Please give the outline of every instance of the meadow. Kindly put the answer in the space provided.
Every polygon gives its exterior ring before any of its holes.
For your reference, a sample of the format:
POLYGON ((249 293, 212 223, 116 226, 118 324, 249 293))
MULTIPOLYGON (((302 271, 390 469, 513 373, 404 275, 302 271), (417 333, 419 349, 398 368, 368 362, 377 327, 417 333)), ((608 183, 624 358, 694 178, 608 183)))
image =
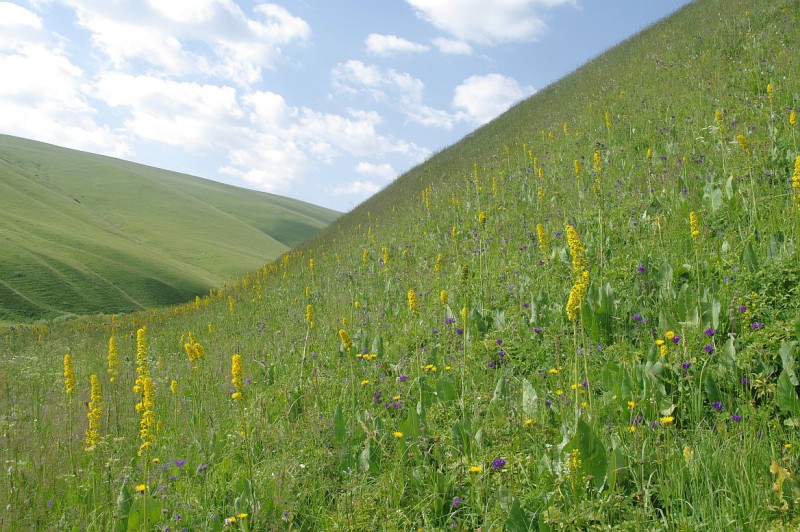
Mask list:
POLYGON ((793 530, 800 527, 800 455, 797 344, 800 340, 800 150, 798 146, 800 9, 795 1, 699 0, 619 45, 434 157, 278 260, 181 305, 6 328, 0 333, 1 529, 61 530, 793 530))
POLYGON ((184 302, 228 280, 255 270, 329 225, 340 213, 296 200, 221 184, 192 176, 0 134, 0 282, 0 324, 46 320, 100 312, 119 313, 184 302))

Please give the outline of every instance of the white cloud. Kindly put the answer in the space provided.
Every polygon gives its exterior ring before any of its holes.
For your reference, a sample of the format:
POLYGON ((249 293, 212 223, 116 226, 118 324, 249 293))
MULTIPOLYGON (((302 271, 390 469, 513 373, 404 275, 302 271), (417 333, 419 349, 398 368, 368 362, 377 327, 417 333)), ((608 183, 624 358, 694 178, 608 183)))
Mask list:
POLYGON ((134 61, 143 61, 153 67, 166 70, 174 75, 202 74, 225 78, 242 85, 258 82, 261 78, 263 68, 271 68, 283 57, 282 46, 307 40, 311 34, 310 26, 303 20, 276 4, 258 4, 253 10, 253 16, 248 16, 231 0, 181 1, 177 3, 152 0, 148 3, 121 0, 113 2, 106 0, 61 0, 75 10, 78 24, 90 32, 92 45, 109 59, 116 70, 128 68, 134 61))
POLYGON ((514 79, 496 73, 483 76, 474 75, 455 88, 453 99, 453 105, 464 110, 470 119, 480 124, 486 123, 509 108, 514 103, 536 92, 531 86, 522 86, 514 79))
POLYGON ((4 37, 0 42, 0 112, 0 131, 67 147, 115 156, 125 156, 132 152, 123 135, 106 125, 99 125, 94 121, 98 111, 91 104, 82 70, 71 61, 62 48, 60 39, 42 28, 41 20, 35 13, 4 1, 0 6, 0 28, 4 37))
POLYGON ((432 42, 441 53, 452 55, 468 55, 472 53, 472 47, 465 41, 439 37, 432 39, 432 42))
POLYGON ((396 171, 389 163, 377 164, 361 161, 356 165, 356 172, 363 175, 368 175, 378 177, 386 181, 394 179, 397 175, 396 171))
POLYGON ((532 40, 539 38, 547 29, 545 18, 546 10, 565 4, 574 4, 575 0, 495 0, 488 2, 481 0, 405 0, 415 8, 419 17, 460 40, 482 44, 488 44, 532 40))
POLYGON ((368 53, 379 55, 390 55, 396 53, 419 53, 427 51, 429 47, 423 44, 415 43, 403 38, 393 35, 370 34, 365 41, 368 53))
POLYGON ((374 194, 381 190, 380 186, 370 181, 354 181, 344 186, 336 187, 334 190, 334 194, 338 196, 345 195, 356 195, 369 196, 374 194))
POLYGON ((424 83, 420 80, 407 73, 399 72, 393 69, 382 69, 374 65, 367 65, 357 60, 350 60, 336 66, 331 73, 334 87, 344 92, 352 94, 366 94, 376 101, 383 102, 391 101, 399 105, 399 109, 409 120, 424 126, 451 129, 457 120, 456 116, 444 111, 423 104, 424 83))

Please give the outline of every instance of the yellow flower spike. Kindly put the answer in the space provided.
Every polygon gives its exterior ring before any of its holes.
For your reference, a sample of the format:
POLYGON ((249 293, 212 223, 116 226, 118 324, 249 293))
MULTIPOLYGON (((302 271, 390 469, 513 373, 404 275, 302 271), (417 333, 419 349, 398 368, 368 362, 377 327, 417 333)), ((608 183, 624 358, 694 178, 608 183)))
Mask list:
POLYGON ((478 221, 480 225, 485 225, 485 224, 487 217, 486 213, 484 211, 480 211, 478 215, 478 221))
POLYGON ((177 394, 178 390, 178 384, 177 380, 171 380, 170 387, 171 392, 173 395, 177 394))
POLYGON ((446 290, 441 290, 440 293, 440 299, 444 306, 448 304, 448 294, 446 290))
POLYGON ((68 396, 73 393, 76 389, 76 383, 73 364, 72 359, 70 354, 65 354, 63 360, 64 370, 63 374, 65 386, 65 392, 68 396))
POLYGON ((697 215, 695 211, 690 211, 690 234, 692 238, 696 241, 700 236, 700 230, 699 221, 697 215))
POLYGON ((542 258, 542 262, 547 262, 548 256, 548 246, 547 235, 543 226, 541 223, 537 223, 536 228, 538 241, 538 245, 542 258))
POLYGON ((113 334, 109 339, 109 346, 107 358, 107 373, 109 374, 109 378, 110 382, 114 382, 118 374, 118 353, 115 336, 114 338, 113 334))
POLYGON ((243 371, 242 360, 241 355, 237 353, 232 356, 231 363, 231 370, 232 378, 231 383, 237 391, 241 389, 243 385, 243 371))
POLYGON ((797 122, 797 114, 794 110, 790 112, 789 119, 789 123, 791 126, 795 126, 797 122))
POLYGON ((416 293, 413 289, 409 289, 407 293, 407 297, 409 310, 412 315, 416 315, 419 310, 419 300, 416 293))
POLYGON ((87 450, 91 450, 94 446, 98 444, 100 440, 100 428, 103 410, 102 403, 102 392, 99 379, 97 375, 93 374, 90 379, 91 385, 91 392, 89 404, 89 411, 87 415, 88 421, 88 426, 86 432, 86 438, 87 450))
POLYGON ((350 335, 343 329, 339 329, 338 333, 345 350, 349 350, 352 346, 352 341, 350 335))

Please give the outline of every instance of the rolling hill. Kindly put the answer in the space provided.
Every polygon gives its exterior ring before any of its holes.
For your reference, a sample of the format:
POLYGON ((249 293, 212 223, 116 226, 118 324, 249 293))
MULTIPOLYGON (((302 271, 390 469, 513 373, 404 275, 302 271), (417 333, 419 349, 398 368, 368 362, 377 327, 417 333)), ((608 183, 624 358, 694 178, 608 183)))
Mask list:
POLYGON ((226 279, 258 268, 327 226, 340 213, 288 198, 247 190, 196 177, 0 134, 0 280, 0 323, 56 318, 65 314, 116 313, 185 301, 223 283, 226 279))

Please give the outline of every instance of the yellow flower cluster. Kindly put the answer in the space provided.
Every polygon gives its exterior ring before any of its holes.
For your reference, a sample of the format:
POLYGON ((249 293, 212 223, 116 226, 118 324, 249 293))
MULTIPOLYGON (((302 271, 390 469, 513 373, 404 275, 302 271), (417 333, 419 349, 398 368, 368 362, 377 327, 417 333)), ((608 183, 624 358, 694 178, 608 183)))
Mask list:
POLYGON ((574 163, 574 170, 576 179, 578 179, 580 175, 581 169, 581 165, 579 160, 575 158, 574 163))
POLYGON ((364 354, 360 353, 356 354, 356 359, 363 360, 371 361, 377 357, 377 354, 371 353, 364 354))
POLYGON ((485 212, 484 211, 480 211, 478 215, 478 221, 480 225, 484 225, 486 221, 487 216, 485 212))
POLYGON ((205 358, 205 352, 203 346, 196 339, 196 338, 192 332, 189 332, 189 341, 183 345, 186 351, 190 362, 194 364, 196 362, 205 358))
POLYGON ((409 311, 413 316, 419 312, 419 300, 414 289, 409 289, 407 295, 409 311))
POLYGON ((384 266, 388 265, 389 260, 389 256, 388 247, 384 246, 383 248, 382 246, 382 259, 384 266))
POLYGON ((572 259, 573 273, 576 276, 580 276, 584 270, 588 269, 588 262, 584 256, 584 247, 580 238, 575 228, 571 225, 566 226, 567 241, 572 259))
POLYGON ((138 456, 142 456, 153 444, 155 440, 155 434, 153 428, 155 424, 154 399, 155 396, 153 382, 149 375, 147 375, 141 379, 142 397, 142 401, 136 405, 137 412, 141 412, 142 416, 140 422, 140 438, 141 444, 138 452, 138 456))
POLYGON ((744 135, 740 134, 736 136, 736 138, 740 146, 745 152, 749 152, 751 149, 747 139, 744 135))
POLYGON ((352 346, 352 341, 350 335, 343 329, 339 329, 338 333, 342 343, 344 347, 344 349, 349 350, 352 346))
POLYGON ((443 254, 442 253, 438 253, 435 264, 435 272, 441 272, 441 263, 443 258, 443 254))
POLYGON ((541 223, 537 223, 536 228, 538 240, 538 246, 540 250, 542 257, 542 262, 547 262, 548 256, 548 246, 547 235, 543 226, 541 223))
POLYGON ((698 219, 697 215, 695 211, 690 211, 690 233, 692 238, 696 240, 700 237, 700 228, 698 219))
POLYGON ((241 355, 237 353, 232 356, 231 365, 231 370, 232 378, 231 383, 236 390, 240 390, 243 385, 243 369, 241 355))
POLYGON ((571 290, 568 299, 566 311, 569 320, 574 321, 577 319, 580 309, 588 291, 589 279, 589 274, 588 270, 583 270, 580 277, 576 279, 576 281, 571 290))
POLYGON ((791 180, 792 184, 792 188, 794 193, 793 198, 797 204, 797 205, 800 210, 800 155, 798 155, 795 160, 793 172, 791 180))
POLYGON ((307 325, 309 329, 313 328, 314 327, 313 316, 313 309, 311 304, 306 305, 306 311, 305 316, 307 325))
POLYGON ((440 293, 440 299, 444 306, 448 304, 448 294, 446 290, 441 290, 440 293))
POLYGON ((65 391, 68 396, 76 390, 76 383, 73 364, 70 354, 65 354, 63 362, 64 366, 64 370, 63 374, 65 386, 65 391))
POLYGON ((86 438, 87 450, 91 450, 94 446, 98 444, 100 439, 100 427, 103 409, 102 406, 102 393, 99 379, 97 375, 93 374, 90 379, 91 383, 91 392, 89 404, 89 411, 87 415, 88 421, 88 427, 86 433, 86 438))
POLYGON ((115 337, 112 335, 109 339, 109 346, 107 358, 107 372, 110 377, 110 382, 114 382, 118 374, 118 352, 115 337))

